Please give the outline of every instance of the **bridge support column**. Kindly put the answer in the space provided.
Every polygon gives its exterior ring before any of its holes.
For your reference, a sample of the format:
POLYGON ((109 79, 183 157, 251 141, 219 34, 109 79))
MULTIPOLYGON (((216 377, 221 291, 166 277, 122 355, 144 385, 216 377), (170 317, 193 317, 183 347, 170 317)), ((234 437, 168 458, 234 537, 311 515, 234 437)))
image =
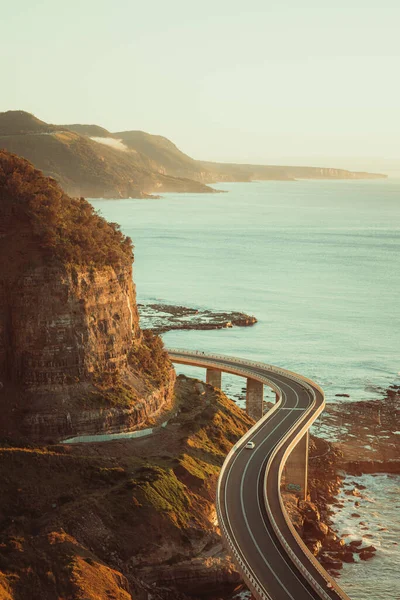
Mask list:
POLYGON ((260 382, 250 378, 247 379, 246 394, 246 410, 247 414, 255 420, 259 420, 263 415, 263 384, 260 382))
POLYGON ((289 456, 285 466, 285 486, 287 491, 295 493, 302 499, 305 500, 307 496, 308 461, 309 431, 307 431, 300 440, 289 456))
POLYGON ((207 368, 206 375, 206 382, 214 387, 221 389, 222 375, 222 374, 221 370, 213 368, 207 368))

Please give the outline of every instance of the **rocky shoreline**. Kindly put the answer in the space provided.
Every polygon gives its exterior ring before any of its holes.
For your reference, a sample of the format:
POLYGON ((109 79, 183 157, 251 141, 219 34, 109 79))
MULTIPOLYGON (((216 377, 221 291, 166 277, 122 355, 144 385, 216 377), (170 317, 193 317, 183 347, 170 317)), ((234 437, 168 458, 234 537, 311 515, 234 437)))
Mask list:
MULTIPOLYGON (((71 565, 80 578, 107 576, 106 586, 120 600, 136 597, 140 600, 184 600, 188 598, 229 598, 242 583, 240 575, 222 545, 215 512, 215 488, 219 468, 231 446, 251 424, 251 419, 219 391, 199 381, 178 376, 174 416, 157 434, 146 438, 71 446, 56 445, 30 448, 0 447, 1 467, 6 478, 8 494, 3 495, 0 505, 0 569, 6 573, 6 585, 14 592, 14 573, 20 579, 13 598, 22 600, 27 586, 34 585, 41 595, 31 595, 34 600, 52 600, 53 582, 46 579, 46 593, 40 576, 47 562, 71 565), (34 581, 24 567, 26 560, 36 568, 34 581), (71 475, 67 482, 64 475, 67 471, 71 475)), ((309 468, 309 498, 304 503, 285 491, 284 478, 282 488, 286 507, 296 529, 315 556, 333 576, 339 577, 344 564, 368 560, 378 554, 368 522, 363 516, 363 503, 366 490, 347 473, 346 441, 338 443, 311 436, 309 468), (336 511, 345 506, 352 511, 357 538, 341 535, 335 524, 336 511)), ((381 422, 384 427, 400 397, 398 391, 380 403, 381 422)), ((55 575, 58 588, 67 590, 67 576, 61 572, 55 575)), ((364 411, 365 423, 373 423, 377 403, 373 400, 370 412, 364 411)), ((360 427, 357 408, 342 407, 354 415, 353 425, 360 427)), ((342 414, 336 424, 331 420, 332 432, 343 422, 342 414)), ((105 592, 102 587, 98 598, 108 597, 105 592)), ((336 407, 330 407, 329 414, 335 414, 336 407)))
MULTIPOLYGON (((341 507, 345 504, 337 498, 343 486, 344 473, 340 468, 342 453, 332 445, 317 438, 311 438, 310 445, 309 470, 309 500, 300 502, 293 494, 288 494, 283 488, 283 496, 286 508, 297 531, 311 552, 332 576, 339 577, 344 563, 355 562, 357 554, 361 560, 368 560, 374 556, 376 549, 373 545, 364 543, 360 532, 360 539, 348 541, 338 533, 334 519, 335 507, 341 507)), ((356 506, 361 493, 355 485, 347 494, 354 496, 356 506)))
POLYGON ((382 398, 368 401, 348 402, 338 402, 327 404, 325 409, 312 429, 313 434, 329 441, 335 446, 342 450, 344 455, 339 467, 344 471, 353 475, 359 475, 363 473, 400 473, 400 433, 399 429, 400 415, 400 386, 394 385, 387 389, 382 398))
POLYGON ((235 311, 222 312, 209 309, 202 309, 183 306, 158 303, 151 304, 138 304, 139 311, 142 329, 151 329, 154 333, 159 334, 174 330, 210 330, 237 327, 246 327, 251 326, 257 323, 257 319, 254 317, 241 312, 235 311))
POLYGON ((369 560, 375 556, 377 549, 373 544, 374 535, 370 530, 370 525, 363 516, 368 488, 353 479, 363 474, 375 474, 379 473, 400 474, 400 444, 398 428, 400 403, 400 386, 391 386, 381 400, 329 404, 313 429, 316 434, 328 439, 312 436, 310 441, 309 474, 309 501, 299 503, 297 498, 283 490, 286 507, 296 529, 312 553, 333 576, 339 577, 343 564, 369 560), (349 539, 349 533, 341 535, 336 522, 336 516, 345 509, 354 524, 355 539, 349 539))

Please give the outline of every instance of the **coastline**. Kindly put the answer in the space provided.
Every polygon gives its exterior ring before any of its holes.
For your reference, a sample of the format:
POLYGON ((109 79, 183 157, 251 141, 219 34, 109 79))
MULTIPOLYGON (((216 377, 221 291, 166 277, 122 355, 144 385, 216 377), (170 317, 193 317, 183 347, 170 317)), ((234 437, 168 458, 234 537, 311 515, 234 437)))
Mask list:
POLYGON ((161 303, 139 303, 138 308, 141 321, 141 325, 143 329, 150 329, 156 334, 161 334, 170 331, 209 330, 226 329, 234 327, 249 327, 257 323, 257 318, 238 311, 219 311, 211 309, 204 309, 161 303))
MULTIPOLYGON (((369 524, 365 514, 368 510, 369 489, 361 483, 364 474, 400 474, 400 435, 397 431, 400 406, 400 386, 391 386, 387 390, 384 398, 367 401, 348 401, 349 393, 338 393, 336 403, 328 404, 312 430, 314 434, 310 440, 309 479, 309 501, 299 503, 294 495, 285 492, 283 479, 283 495, 287 509, 297 530, 309 548, 328 571, 335 577, 342 578, 350 585, 346 575, 350 564, 354 566, 353 579, 357 572, 357 565, 373 560, 375 565, 384 558, 385 543, 394 548, 389 534, 389 541, 381 540, 380 528, 369 524), (350 521, 352 525, 351 534, 341 523, 350 521)), ((361 596, 356 596, 356 600, 365 598, 361 589, 361 596)))

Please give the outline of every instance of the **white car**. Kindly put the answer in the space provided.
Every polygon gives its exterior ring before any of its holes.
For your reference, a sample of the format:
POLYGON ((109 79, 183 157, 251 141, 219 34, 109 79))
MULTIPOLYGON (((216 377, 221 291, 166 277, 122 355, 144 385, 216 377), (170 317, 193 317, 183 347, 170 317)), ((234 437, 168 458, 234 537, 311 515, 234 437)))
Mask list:
POLYGON ((250 441, 246 443, 245 448, 249 449, 253 449, 255 447, 255 443, 250 441))

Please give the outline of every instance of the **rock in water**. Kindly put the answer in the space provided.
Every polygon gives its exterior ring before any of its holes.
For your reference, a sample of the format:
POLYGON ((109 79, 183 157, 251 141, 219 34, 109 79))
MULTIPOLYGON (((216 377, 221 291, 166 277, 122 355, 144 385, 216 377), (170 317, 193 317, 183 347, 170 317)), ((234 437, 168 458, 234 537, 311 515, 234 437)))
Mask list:
POLYGON ((59 440, 72 435, 122 430, 137 427, 170 402, 175 374, 159 337, 140 331, 132 273, 132 241, 121 233, 118 226, 107 222, 97 214, 87 200, 69 198, 53 179, 45 177, 28 162, 7 152, 0 151, 0 380, 3 386, 0 392, 2 415, 0 422, 0 436, 26 437, 36 440, 59 440))

